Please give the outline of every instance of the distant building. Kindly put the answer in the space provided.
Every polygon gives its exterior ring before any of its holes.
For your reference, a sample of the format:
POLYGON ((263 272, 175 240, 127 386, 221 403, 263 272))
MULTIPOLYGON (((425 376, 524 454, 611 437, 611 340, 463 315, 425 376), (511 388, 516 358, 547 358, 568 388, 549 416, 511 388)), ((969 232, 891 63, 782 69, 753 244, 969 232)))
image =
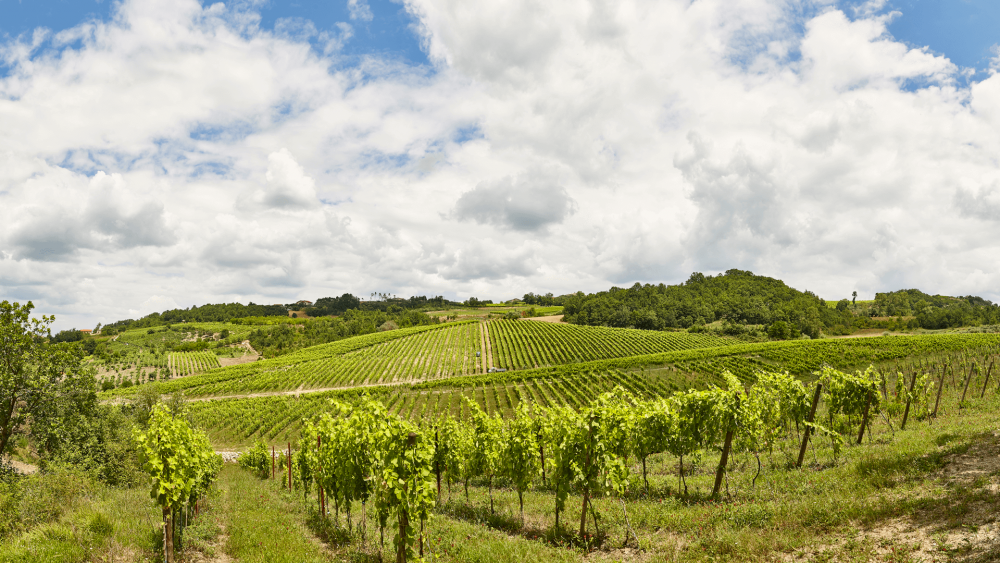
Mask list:
POLYGON ((94 331, 91 329, 80 329, 80 332, 88 334, 90 334, 94 331))
POLYGON ((300 300, 295 303, 295 305, 304 306, 312 306, 314 302, 307 300, 300 300))

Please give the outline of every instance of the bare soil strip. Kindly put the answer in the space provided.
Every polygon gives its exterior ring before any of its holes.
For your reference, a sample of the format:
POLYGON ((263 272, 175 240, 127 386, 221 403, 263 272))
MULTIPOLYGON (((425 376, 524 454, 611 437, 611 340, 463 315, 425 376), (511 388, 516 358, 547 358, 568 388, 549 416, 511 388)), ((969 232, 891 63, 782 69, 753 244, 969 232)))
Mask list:
POLYGON ((567 324, 563 319, 564 315, 556 315, 552 316, 534 317, 524 319, 533 321, 554 323, 567 324))

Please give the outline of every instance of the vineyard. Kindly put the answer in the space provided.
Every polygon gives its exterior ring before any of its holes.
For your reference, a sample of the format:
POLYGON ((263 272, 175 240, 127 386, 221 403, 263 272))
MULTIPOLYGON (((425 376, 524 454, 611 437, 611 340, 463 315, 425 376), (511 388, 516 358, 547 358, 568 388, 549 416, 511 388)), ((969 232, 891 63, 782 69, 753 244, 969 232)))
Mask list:
POLYGON ((450 415, 463 420, 469 416, 466 398, 491 415, 512 416, 522 403, 544 407, 581 408, 616 386, 643 400, 667 396, 678 391, 722 383, 724 371, 743 374, 739 379, 750 384, 757 379, 755 370, 780 370, 809 379, 826 364, 843 370, 875 365, 894 386, 899 370, 921 370, 929 381, 939 377, 944 370, 968 370, 972 358, 987 356, 1000 342, 996 335, 963 335, 959 336, 844 340, 831 341, 832 347, 802 344, 776 343, 688 351, 670 357, 675 363, 649 366, 638 361, 631 367, 594 368, 592 364, 572 364, 556 370, 528 370, 437 380, 419 384, 352 388, 321 393, 209 400, 192 403, 192 415, 199 426, 208 429, 214 441, 228 445, 243 445, 255 439, 280 442, 296 438, 303 420, 322 412, 331 397, 346 401, 365 393, 381 401, 390 413, 415 422, 429 423, 450 415), (745 355, 732 355, 734 347, 745 355))
MULTIPOLYGON (((338 544, 352 553, 399 561, 426 558, 453 560, 484 559, 472 546, 456 540, 455 522, 467 522, 462 533, 467 540, 476 526, 505 536, 529 560, 553 560, 560 550, 619 554, 684 549, 694 560, 752 560, 761 554, 784 555, 803 552, 794 534, 822 535, 822 531, 850 526, 853 517, 899 512, 903 504, 880 491, 906 492, 927 470, 969 450, 970 430, 959 430, 972 417, 987 416, 993 424, 1000 386, 994 370, 1000 349, 992 345, 902 361, 894 372, 886 365, 852 373, 824 367, 810 384, 784 373, 759 371, 749 386, 725 371, 722 384, 645 398, 623 388, 621 373, 608 389, 574 408, 556 404, 544 405, 529 397, 509 411, 489 413, 474 395, 462 397, 460 406, 423 421, 406 421, 386 407, 387 395, 320 400, 326 406, 303 421, 299 440, 288 440, 287 454, 272 460, 271 476, 281 487, 309 497, 326 526, 343 531, 338 544), (657 532, 662 526, 693 539, 683 548, 661 544, 657 532), (914 447, 940 452, 910 461, 914 447)), ((900 556, 926 549, 885 540, 845 547, 848 560, 918 561, 900 556)), ((994 502, 960 488, 942 500, 950 506, 967 503, 982 507, 994 502)), ((932 551, 948 549, 951 538, 943 534, 932 551)), ((995 479, 979 477, 970 487, 991 487, 995 479)), ((259 443, 251 452, 268 451, 259 443)))
POLYGON ((139 329, 124 331, 106 343, 107 352, 101 357, 92 359, 103 378, 119 381, 125 378, 138 383, 147 380, 161 380, 204 372, 220 366, 216 353, 231 356, 240 356, 246 352, 241 348, 232 348, 231 345, 241 342, 254 328, 226 323, 187 323, 180 325, 150 329, 139 329), (186 343, 202 343, 206 348, 210 342, 217 352, 181 352, 172 349, 186 343))
MULTIPOLYGON (((25 545, 0 542, 0 561, 37 561, 35 546, 63 538, 118 560, 171 560, 213 560, 220 550, 240 561, 420 560, 513 562, 655 560, 708 561, 995 561, 1000 555, 993 515, 1000 506, 1000 476, 995 461, 1000 454, 1000 334, 979 333, 748 343, 696 333, 651 332, 500 319, 419 326, 366 334, 222 369, 215 350, 137 348, 131 356, 170 376, 105 390, 100 397, 119 418, 104 427, 127 429, 133 440, 108 454, 110 472, 121 458, 139 459, 144 475, 66 503, 70 514, 25 545), (214 449, 239 449, 238 464, 224 465, 214 449)), ((27 505, 0 486, 0 516, 27 505)), ((93 561, 86 550, 77 557, 42 556, 42 560, 93 561)), ((38 490, 61 491, 59 482, 41 481, 38 490)))
POLYGON ((207 371, 211 369, 218 368, 220 365, 218 358, 214 353, 208 352, 175 352, 169 354, 169 368, 172 376, 177 377, 190 375, 207 371))
MULTIPOLYGON (((157 384, 161 392, 183 391, 190 396, 220 396, 250 393, 415 383, 487 376, 498 361, 515 370, 515 365, 555 367, 570 362, 584 362, 602 358, 621 358, 638 353, 648 354, 714 347, 734 341, 708 336, 684 333, 650 333, 646 331, 581 327, 524 321, 495 321, 487 323, 465 321, 440 325, 423 326, 372 334, 309 348, 277 358, 214 370, 198 376, 157 384)), ((122 389, 114 392, 125 396, 135 390, 122 389)))

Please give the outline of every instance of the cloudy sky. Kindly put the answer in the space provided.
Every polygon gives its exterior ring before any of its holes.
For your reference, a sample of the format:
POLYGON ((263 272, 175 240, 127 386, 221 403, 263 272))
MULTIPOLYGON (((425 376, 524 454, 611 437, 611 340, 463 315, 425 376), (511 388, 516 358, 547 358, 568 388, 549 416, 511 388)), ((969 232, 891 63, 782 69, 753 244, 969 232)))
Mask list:
POLYGON ((0 299, 35 301, 39 312, 57 314, 57 328, 84 327, 165 309, 214 302, 287 302, 349 292, 503 299, 534 291, 562 293, 643 282, 679 283, 693 271, 713 273, 736 267, 776 277, 830 299, 916 286, 932 293, 1000 295, 1000 4, 992 0, 622 0, 407 0, 239 1, 225 4, 182 0, 0 0, 0 279, 0 299))

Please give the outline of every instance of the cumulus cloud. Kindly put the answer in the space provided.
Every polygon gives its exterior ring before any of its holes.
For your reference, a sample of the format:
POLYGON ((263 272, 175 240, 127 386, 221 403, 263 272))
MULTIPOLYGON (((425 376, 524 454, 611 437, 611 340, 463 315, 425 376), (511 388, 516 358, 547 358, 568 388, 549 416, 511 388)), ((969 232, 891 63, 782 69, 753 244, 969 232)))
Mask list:
POLYGON ((829 2, 750 0, 503 1, 484 5, 453 0, 404 1, 433 67, 411 65, 377 53, 346 63, 339 54, 355 29, 374 16, 365 0, 348 2, 352 20, 323 31, 306 19, 284 19, 267 31, 254 3, 204 5, 196 0, 124 0, 109 22, 89 22, 56 33, 40 30, 0 43, 0 193, 0 292, 29 299, 81 326, 110 321, 172 301, 180 306, 222 301, 286 302, 352 291, 504 298, 530 291, 591 291, 638 281, 679 283, 692 271, 712 272, 737 267, 775 276, 829 298, 909 287, 1000 298, 995 258, 999 231, 1000 74, 970 81, 948 58, 898 43, 889 32, 890 4, 875 0, 847 13, 829 2))
POLYGON ((470 220, 507 229, 522 231, 537 232, 559 223, 574 212, 574 202, 563 187, 555 184, 550 178, 533 176, 508 177, 492 182, 481 182, 473 189, 462 194, 454 207, 453 215, 460 220, 470 220))
POLYGON ((268 165, 265 177, 266 183, 262 188, 255 190, 240 204, 244 207, 263 209, 298 210, 311 208, 319 205, 316 192, 314 180, 309 177, 287 149, 283 148, 270 154, 267 159, 268 165))
POLYGON ((51 189, 42 178, 30 183, 33 193, 28 194, 16 210, 12 210, 7 242, 14 257, 44 261, 62 261, 75 257, 81 249, 127 249, 150 246, 167 246, 174 242, 175 234, 167 225, 162 203, 132 196, 128 193, 122 175, 97 172, 84 187, 76 177, 78 187, 62 186, 58 189, 51 189))

